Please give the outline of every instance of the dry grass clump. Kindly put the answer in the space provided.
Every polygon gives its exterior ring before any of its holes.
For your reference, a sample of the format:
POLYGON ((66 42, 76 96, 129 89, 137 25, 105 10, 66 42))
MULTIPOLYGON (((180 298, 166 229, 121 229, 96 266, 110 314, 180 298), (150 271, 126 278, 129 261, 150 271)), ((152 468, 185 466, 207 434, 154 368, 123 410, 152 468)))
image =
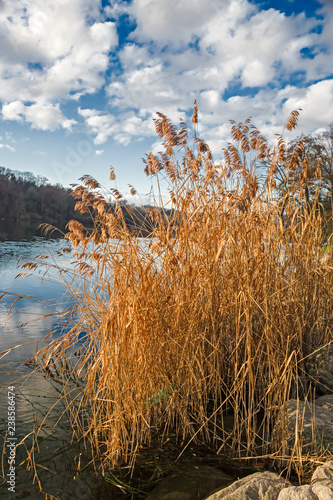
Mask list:
MULTIPOLYGON (((145 160, 145 170, 148 176, 164 177, 169 183, 171 213, 162 207, 150 210, 145 221, 151 228, 150 238, 140 239, 125 223, 119 190, 111 189, 116 202, 112 209, 96 180, 86 175, 74 190, 78 211, 92 214, 94 228, 88 231, 77 221, 70 221, 66 237, 75 246, 77 286, 71 285, 78 312, 70 332, 43 351, 43 363, 49 366, 51 358, 59 366, 68 357, 79 333, 85 332, 87 337, 70 369, 79 389, 69 404, 77 431, 89 441, 96 456, 100 456, 109 464, 115 464, 121 458, 130 462, 142 445, 150 442, 153 431, 157 430, 162 437, 172 428, 182 444, 198 437, 213 443, 222 451, 228 448, 240 456, 267 453, 278 455, 287 454, 283 417, 286 401, 292 397, 301 397, 311 393, 313 385, 307 374, 307 357, 332 339, 332 267, 319 261, 323 241, 321 212, 318 203, 306 204, 302 195, 306 186, 306 163, 299 184, 285 183, 282 191, 276 187, 278 177, 282 172, 285 177, 296 168, 302 146, 298 144, 293 154, 288 155, 283 137, 279 137, 275 149, 271 149, 265 139, 249 120, 232 126, 233 142, 225 149, 223 163, 215 164, 207 144, 195 136, 193 148, 188 143, 188 133, 184 123, 178 128, 161 113, 155 121, 157 134, 163 140, 164 152, 157 156, 150 153, 145 160), (277 421, 280 425, 272 442, 272 430, 277 421), (227 425, 226 415, 233 415, 233 425, 227 425), (264 182, 259 181, 258 172, 264 173, 264 182)), ((297 112, 293 112, 286 129, 296 126, 297 112)), ((197 108, 192 121, 197 124, 197 108)))

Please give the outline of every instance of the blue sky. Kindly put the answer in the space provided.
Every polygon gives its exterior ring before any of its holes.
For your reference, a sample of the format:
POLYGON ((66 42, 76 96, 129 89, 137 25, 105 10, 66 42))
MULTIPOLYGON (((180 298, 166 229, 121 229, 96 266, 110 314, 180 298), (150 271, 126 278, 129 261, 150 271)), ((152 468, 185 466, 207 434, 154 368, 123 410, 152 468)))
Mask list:
POLYGON ((125 196, 129 196, 129 184, 134 184, 141 196, 141 201, 146 202, 151 183, 143 172, 142 157, 151 150, 157 153, 161 148, 154 130, 153 118, 157 111, 165 113, 177 123, 180 118, 190 121, 194 98, 199 106, 200 134, 210 145, 216 160, 220 159, 222 150, 230 136, 230 118, 240 122, 251 115, 255 124, 272 140, 280 131, 292 109, 302 108, 297 133, 316 133, 328 127, 333 120, 333 0, 327 0, 5 0, 0 0, 0 165, 16 170, 29 171, 68 186, 84 174, 90 174, 105 186, 109 186, 109 165, 113 164, 117 177, 117 185, 125 196))

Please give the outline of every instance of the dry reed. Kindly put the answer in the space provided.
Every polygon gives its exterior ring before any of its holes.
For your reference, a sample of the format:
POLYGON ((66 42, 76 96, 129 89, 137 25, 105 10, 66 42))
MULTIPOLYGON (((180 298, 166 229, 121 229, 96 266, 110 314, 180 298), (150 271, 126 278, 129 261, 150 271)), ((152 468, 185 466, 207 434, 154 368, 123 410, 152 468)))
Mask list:
MULTIPOLYGON (((273 150, 250 120, 232 126, 232 142, 226 147, 222 164, 214 163, 209 146, 195 135, 193 148, 188 143, 188 132, 184 123, 178 129, 165 115, 159 114, 155 122, 157 134, 163 140, 164 152, 157 157, 150 152, 145 161, 145 174, 168 180, 171 211, 162 206, 150 211, 142 223, 151 228, 149 238, 140 238, 125 222, 119 190, 111 189, 116 203, 111 207, 96 181, 87 175, 73 191, 80 213, 91 212, 94 228, 88 231, 77 221, 69 222, 66 237, 74 245, 76 261, 75 279, 70 286, 78 308, 70 332, 40 352, 39 362, 49 367, 53 362, 63 373, 66 391, 75 390, 75 395, 67 400, 76 434, 87 439, 96 457, 100 457, 108 467, 122 459, 131 464, 141 446, 150 442, 153 431, 162 438, 173 428, 182 445, 199 438, 214 443, 220 451, 228 449, 240 457, 267 454, 273 456, 296 456, 297 441, 288 444, 286 437, 285 410, 288 399, 310 394, 314 385, 307 373, 308 355, 332 340, 332 267, 318 258, 323 242, 323 221, 318 203, 306 204, 303 196, 307 181, 305 164, 299 184, 285 183, 283 189, 277 189, 279 174, 287 178, 300 162, 302 143, 289 155, 282 134, 273 150), (73 356, 71 349, 83 331, 87 336, 78 356, 73 356), (226 415, 233 415, 233 426, 226 425, 226 415), (265 173, 263 183, 258 178, 259 168, 265 173)), ((289 131, 296 125, 298 112, 293 112, 286 127, 289 131)), ((198 116, 196 106, 192 122, 197 126, 198 116)), ((111 168, 111 181, 116 176, 111 168)))

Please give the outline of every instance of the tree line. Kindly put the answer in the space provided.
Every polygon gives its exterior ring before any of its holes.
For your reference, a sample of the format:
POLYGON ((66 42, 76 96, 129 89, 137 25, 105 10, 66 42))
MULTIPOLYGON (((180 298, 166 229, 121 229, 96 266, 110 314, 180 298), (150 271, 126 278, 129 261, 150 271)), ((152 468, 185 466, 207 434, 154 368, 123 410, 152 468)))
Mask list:
MULTIPOLYGON (((90 214, 83 214, 74 209, 77 201, 72 195, 73 191, 58 184, 54 185, 50 184, 47 178, 42 176, 36 176, 30 172, 15 171, 4 167, 0 167, 0 219, 6 221, 19 221, 27 223, 32 222, 50 224, 64 231, 68 222, 73 219, 77 220, 89 228, 92 223, 90 214)), ((143 236, 149 235, 154 224, 154 217, 150 213, 153 207, 127 205, 127 200, 123 199, 116 204, 121 208, 125 224, 136 234, 143 236)), ((110 202, 110 210, 115 209, 115 203, 110 202)), ((171 214, 167 209, 166 213, 171 214)))
POLYGON ((71 189, 65 188, 59 184, 55 185, 51 185, 46 177, 40 176, 36 176, 30 172, 21 172, 12 170, 4 167, 0 167, 0 219, 7 221, 20 221, 24 222, 35 221, 52 224, 62 229, 71 218, 78 218, 74 209, 75 205, 75 201, 71 195, 71 189))

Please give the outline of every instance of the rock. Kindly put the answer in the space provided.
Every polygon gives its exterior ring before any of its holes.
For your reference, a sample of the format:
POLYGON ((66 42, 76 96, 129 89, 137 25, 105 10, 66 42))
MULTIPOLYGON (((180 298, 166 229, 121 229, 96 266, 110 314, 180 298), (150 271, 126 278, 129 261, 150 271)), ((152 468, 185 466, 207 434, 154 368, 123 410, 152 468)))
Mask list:
POLYGON ((317 496, 314 494, 312 486, 308 485, 304 485, 306 486, 302 486, 298 487, 294 486, 281 490, 281 491, 278 496, 278 500, 318 500, 317 496))
POLYGON ((320 484, 329 485, 333 485, 333 460, 326 462, 324 465, 317 467, 311 478, 311 484, 315 484, 320 482, 320 484))
POLYGON ((323 394, 333 394, 333 345, 331 344, 312 355, 309 360, 308 365, 308 372, 311 377, 316 383, 317 389, 323 394))
POLYGON ((327 394, 329 395, 324 395, 316 399, 315 402, 316 405, 324 407, 328 409, 332 409, 333 411, 333 394, 327 394))
POLYGON ((333 483, 331 487, 324 485, 318 484, 314 484, 316 485, 312 486, 313 492, 316 496, 315 495, 316 500, 333 500, 333 483))
POLYGON ((229 486, 210 495, 206 500, 303 500, 333 500, 333 459, 316 469, 312 476, 310 485, 296 486, 290 486, 290 483, 281 478, 276 474, 268 472, 253 474, 235 482, 229 486))
POLYGON ((219 500, 223 499, 226 500, 277 500, 279 495, 280 491, 287 487, 290 483, 276 474, 271 472, 258 472, 237 481, 227 487, 212 494, 205 499, 208 500, 219 500))
POLYGON ((292 400, 288 401, 287 405, 288 419, 288 440, 291 447, 295 441, 295 428, 302 429, 303 449, 305 453, 313 443, 322 446, 330 451, 333 451, 333 406, 328 403, 328 397, 321 401, 322 404, 314 404, 302 401, 292 400))
POLYGON ((213 467, 203 465, 195 465, 180 467, 178 471, 167 477, 148 495, 147 500, 194 500, 201 499, 217 488, 231 483, 233 479, 222 471, 213 467))
POLYGON ((278 500, 333 500, 333 461, 329 461, 322 466, 318 467, 313 474, 311 480, 311 485, 307 485, 287 488, 281 491, 278 497, 278 500))

